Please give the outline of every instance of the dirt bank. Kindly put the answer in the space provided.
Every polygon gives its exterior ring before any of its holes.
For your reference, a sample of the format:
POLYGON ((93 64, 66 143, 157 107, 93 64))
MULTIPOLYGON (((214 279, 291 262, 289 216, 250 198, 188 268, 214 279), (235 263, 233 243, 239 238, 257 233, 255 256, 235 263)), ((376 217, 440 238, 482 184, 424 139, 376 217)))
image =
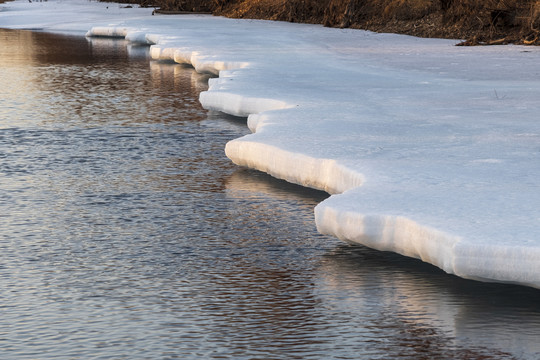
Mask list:
POLYGON ((512 43, 535 45, 540 45, 540 0, 144 0, 128 1, 169 11, 185 11, 210 12, 216 15, 238 18, 264 19, 306 23, 316 23, 331 27, 364 29, 373 31, 398 33, 424 37, 451 38, 466 40, 463 45, 499 44, 512 43))

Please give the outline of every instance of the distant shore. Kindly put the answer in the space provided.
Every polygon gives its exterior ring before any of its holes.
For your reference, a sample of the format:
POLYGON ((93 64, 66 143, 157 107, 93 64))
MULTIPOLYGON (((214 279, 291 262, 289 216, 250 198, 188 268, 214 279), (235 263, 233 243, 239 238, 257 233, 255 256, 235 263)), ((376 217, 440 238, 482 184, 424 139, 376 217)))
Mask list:
POLYGON ((462 39, 461 45, 494 45, 511 43, 529 45, 540 45, 540 0, 510 0, 506 1, 488 0, 306 0, 277 1, 273 0, 187 0, 182 2, 171 0, 119 0, 124 3, 136 3, 142 6, 153 7, 164 11, 207 12, 217 15, 234 18, 262 19, 306 23, 322 24, 329 27, 351 28, 368 30, 379 32, 404 34, 420 37, 462 39))

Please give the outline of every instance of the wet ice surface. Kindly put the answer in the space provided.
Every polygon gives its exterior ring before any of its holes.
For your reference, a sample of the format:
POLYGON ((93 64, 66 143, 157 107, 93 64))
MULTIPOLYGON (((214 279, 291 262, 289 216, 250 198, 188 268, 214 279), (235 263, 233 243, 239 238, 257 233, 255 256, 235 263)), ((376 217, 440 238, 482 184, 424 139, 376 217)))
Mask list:
POLYGON ((242 359, 400 358, 405 359, 440 358, 535 359, 539 356, 540 295, 537 290, 467 281, 452 277, 426 264, 395 255, 347 245, 316 233, 312 208, 328 195, 278 181, 263 174, 231 165, 223 153, 225 142, 248 132, 245 120, 209 113, 199 107, 198 92, 206 88, 206 78, 183 66, 150 62, 144 49, 127 48, 125 43, 35 33, 1 31, 0 60, 0 354, 9 359, 127 358, 242 359))

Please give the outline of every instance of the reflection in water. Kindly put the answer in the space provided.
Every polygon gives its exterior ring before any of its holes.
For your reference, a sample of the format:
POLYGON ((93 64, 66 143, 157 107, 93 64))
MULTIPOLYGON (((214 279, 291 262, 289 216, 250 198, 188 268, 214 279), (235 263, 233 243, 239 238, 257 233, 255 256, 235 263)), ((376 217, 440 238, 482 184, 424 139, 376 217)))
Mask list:
POLYGON ((478 359, 539 358, 540 293, 534 289, 477 283, 449 276, 426 264, 394 255, 345 245, 335 239, 316 234, 312 208, 328 195, 288 184, 254 171, 238 168, 225 159, 223 150, 225 142, 248 132, 245 120, 204 111, 197 100, 199 92, 206 89, 207 78, 183 66, 149 61, 146 47, 128 47, 123 41, 95 40, 39 33, 0 31, 0 330, 0 354, 9 359, 56 358, 307 359, 447 359, 478 359))
MULTIPOLYGON (((426 358, 517 358, 535 358, 540 352, 540 346, 534 339, 540 338, 540 310, 538 306, 540 295, 538 290, 523 287, 475 282, 451 276, 430 265, 394 254, 380 252, 361 247, 350 247, 341 245, 325 255, 319 272, 317 287, 328 306, 338 313, 357 308, 370 308, 370 314, 363 319, 368 328, 395 334, 410 351, 411 358, 417 350, 426 354, 426 358)), ((379 333, 371 333, 374 347, 387 345, 380 342, 379 333)))

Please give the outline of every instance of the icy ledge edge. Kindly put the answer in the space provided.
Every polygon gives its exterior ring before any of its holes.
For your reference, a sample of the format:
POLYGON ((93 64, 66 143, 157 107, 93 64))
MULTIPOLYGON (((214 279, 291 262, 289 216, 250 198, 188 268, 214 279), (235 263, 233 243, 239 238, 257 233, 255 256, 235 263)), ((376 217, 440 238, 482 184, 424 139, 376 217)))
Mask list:
MULTIPOLYGON (((278 147, 251 140, 251 134, 227 143, 225 150, 227 157, 236 164, 261 171, 283 180, 307 187, 325 191, 332 195, 315 207, 315 223, 320 233, 333 236, 350 244, 358 244, 382 251, 389 251, 430 263, 446 272, 463 278, 485 282, 494 282, 524 285, 540 289, 540 283, 534 282, 536 270, 539 266, 537 260, 540 256, 540 250, 524 246, 489 246, 474 244, 459 237, 416 222, 408 217, 373 214, 364 214, 357 211, 349 211, 340 206, 333 206, 334 201, 342 197, 347 197, 349 192, 361 187, 365 181, 364 175, 348 168, 336 160, 311 157, 300 153, 287 151, 278 147), (511 263, 520 263, 519 269, 513 266, 507 266, 511 263)), ((233 115, 248 116, 248 127, 255 133, 264 130, 266 119, 271 119, 271 111, 292 107, 273 99, 260 99, 222 92, 212 92, 210 87, 209 91, 201 93, 200 100, 204 108, 225 112, 233 115)))
MULTIPOLYGON (((488 282, 510 283, 540 288, 540 283, 534 282, 540 250, 527 247, 485 246, 466 243, 460 238, 420 224, 406 217, 358 213, 331 206, 334 200, 362 185, 365 180, 363 175, 331 159, 322 159, 283 150, 277 147, 250 140, 249 135, 226 143, 225 153, 235 164, 259 170, 289 182, 339 195, 333 195, 315 207, 315 223, 320 233, 334 236, 348 243, 364 245, 380 251, 389 251, 421 260, 436 266, 448 273, 464 278, 488 282), (509 258, 520 264, 520 270, 508 266, 509 258)), ((135 32, 125 28, 95 28, 88 32, 87 36, 125 37, 129 42, 152 44, 151 57, 155 60, 190 64, 199 72, 210 73, 219 76, 221 71, 237 69, 249 66, 246 62, 209 61, 191 49, 159 45, 160 36, 135 32)), ((271 110, 289 108, 288 104, 278 100, 244 96, 237 94, 211 90, 212 80, 209 90, 200 94, 200 103, 206 108, 237 116, 248 116, 248 125, 253 132, 264 125, 261 119, 271 110)), ((213 82, 219 83, 219 78, 213 82)))
POLYGON ((288 152, 273 146, 245 140, 241 138, 227 143, 225 150, 227 157, 236 164, 261 171, 283 180, 296 184, 315 189, 324 191, 331 194, 341 193, 349 188, 360 186, 364 180, 363 176, 341 165, 337 161, 330 159, 318 159, 301 154, 288 152))
POLYGON ((491 245, 487 247, 483 244, 473 244, 460 238, 420 224, 410 219, 399 216, 373 215, 365 215, 352 211, 341 210, 331 205, 332 199, 327 199, 315 207, 315 216, 318 231, 324 234, 333 235, 346 242, 353 244, 361 244, 380 251, 390 251, 406 256, 419 259, 438 267, 447 273, 456 275, 462 278, 486 282, 496 282, 523 285, 540 289, 540 284, 534 280, 539 267, 538 261, 540 250, 524 246, 503 246, 491 245), (514 264, 519 263, 519 268, 508 264, 514 264))

